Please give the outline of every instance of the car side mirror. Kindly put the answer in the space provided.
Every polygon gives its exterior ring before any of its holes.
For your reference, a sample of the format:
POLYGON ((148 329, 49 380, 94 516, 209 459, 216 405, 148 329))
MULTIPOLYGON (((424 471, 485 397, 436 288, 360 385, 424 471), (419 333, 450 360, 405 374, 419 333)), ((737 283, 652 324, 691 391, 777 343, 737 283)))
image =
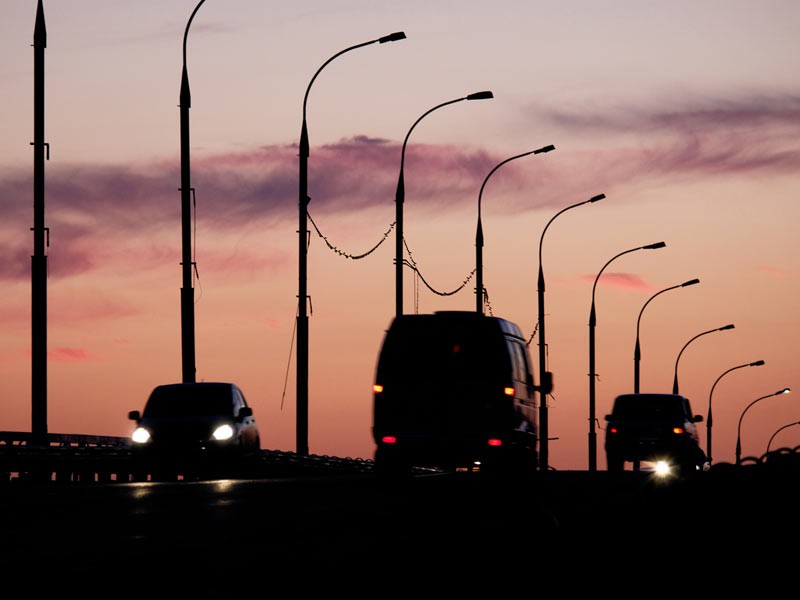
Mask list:
POLYGON ((139 422, 141 416, 139 411, 137 410, 133 410, 128 413, 128 416, 129 420, 133 420, 134 421, 139 422))
POLYGON ((698 423, 703 422, 704 418, 702 415, 695 415, 693 419, 693 422, 698 423))
POLYGON ((247 406, 242 406, 239 410, 238 416, 237 417, 240 421, 247 417, 251 417, 253 415, 253 411, 251 407, 247 406))
POLYGON ((606 414, 604 417, 605 421, 609 421, 611 420, 611 416, 610 414, 606 414))

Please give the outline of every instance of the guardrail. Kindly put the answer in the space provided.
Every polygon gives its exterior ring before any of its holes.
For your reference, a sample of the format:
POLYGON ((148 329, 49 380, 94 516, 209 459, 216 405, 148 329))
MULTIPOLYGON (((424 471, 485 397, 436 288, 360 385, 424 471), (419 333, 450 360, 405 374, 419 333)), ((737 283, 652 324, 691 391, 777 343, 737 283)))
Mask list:
MULTIPOLYGON (((130 440, 126 437, 73 434, 49 433, 47 447, 52 448, 127 448, 130 440)), ((34 447, 31 432, 7 431, 0 431, 0 448, 12 446, 17 447, 34 447)))
POLYGON ((367 473, 373 470, 373 461, 359 458, 345 458, 323 455, 299 455, 292 452, 276 450, 262 450, 234 465, 212 461, 142 462, 132 455, 128 438, 124 437, 71 434, 48 434, 47 445, 34 444, 30 432, 0 431, 0 481, 58 481, 90 483, 155 481, 164 480, 171 481, 202 477, 209 473, 228 478, 321 476, 351 473, 367 473))

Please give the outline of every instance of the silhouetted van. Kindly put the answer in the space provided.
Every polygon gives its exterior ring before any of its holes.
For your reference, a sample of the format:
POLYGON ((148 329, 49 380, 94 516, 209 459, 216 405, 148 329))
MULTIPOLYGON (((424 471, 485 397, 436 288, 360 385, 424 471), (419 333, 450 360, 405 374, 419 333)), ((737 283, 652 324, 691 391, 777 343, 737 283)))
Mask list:
POLYGON ((538 400, 528 347, 517 325, 504 319, 474 312, 444 311, 431 314, 409 314, 395 317, 386 333, 378 358, 373 395, 373 436, 375 444, 375 469, 380 474, 405 473, 416 467, 452 470, 515 472, 535 471, 538 458, 538 400))

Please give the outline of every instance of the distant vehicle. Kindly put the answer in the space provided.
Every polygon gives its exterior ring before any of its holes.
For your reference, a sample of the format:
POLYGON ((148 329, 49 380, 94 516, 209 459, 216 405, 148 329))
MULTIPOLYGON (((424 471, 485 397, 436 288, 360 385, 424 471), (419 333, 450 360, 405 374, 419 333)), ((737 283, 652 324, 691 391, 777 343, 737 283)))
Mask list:
POLYGON ((623 471, 626 462, 632 462, 636 468, 643 461, 670 467, 682 475, 705 468, 707 459, 699 444, 699 432, 696 424, 703 421, 702 415, 695 415, 687 398, 678 394, 641 393, 637 394, 624 394, 616 397, 611 414, 604 416, 607 422, 605 445, 608 471, 623 471))
POLYGON ((257 452, 260 448, 260 435, 253 412, 240 388, 233 383, 217 382, 160 384, 151 393, 141 414, 137 409, 129 413, 129 419, 135 421, 136 427, 131 436, 131 447, 135 456, 141 458, 150 457, 162 460, 197 460, 240 457, 257 452))
POLYGON ((517 325, 502 318, 464 311, 443 311, 430 314, 397 315, 386 332, 378 358, 373 390, 373 437, 375 444, 375 467, 378 474, 397 474, 410 472, 413 467, 468 471, 513 472, 536 471, 538 456, 538 398, 527 344, 517 325))

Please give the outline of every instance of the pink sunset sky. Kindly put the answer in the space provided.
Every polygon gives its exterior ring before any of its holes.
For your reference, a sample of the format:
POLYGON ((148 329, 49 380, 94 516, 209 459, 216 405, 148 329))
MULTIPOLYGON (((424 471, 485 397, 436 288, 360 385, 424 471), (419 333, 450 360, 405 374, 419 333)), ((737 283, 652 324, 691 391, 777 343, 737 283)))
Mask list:
MULTIPOLYGON (((435 105, 488 89, 494 99, 450 105, 425 117, 412 132, 405 153, 404 239, 428 287, 407 268, 404 280, 404 312, 474 309, 475 236, 479 190, 490 170, 509 157, 553 143, 556 151, 514 160, 491 175, 482 194, 484 280, 490 313, 516 322, 526 334, 536 329, 538 247, 543 228, 559 210, 603 192, 607 198, 562 214, 548 228, 543 245, 548 366, 556 385, 549 399, 550 465, 558 469, 586 469, 589 407, 589 316, 594 278, 608 260, 625 250, 664 240, 666 248, 627 254, 606 268, 596 288, 596 386, 599 466, 605 467, 603 419, 615 395, 633 391, 636 322, 644 303, 658 291, 698 277, 700 284, 667 292, 648 305, 641 322, 641 391, 671 392, 677 356, 691 337, 730 323, 736 328, 703 336, 686 349, 679 363, 680 390, 705 417, 714 380, 732 367, 764 359, 765 366, 735 370, 719 382, 713 393, 714 462, 733 461, 739 417, 750 402, 786 387, 798 390, 800 169, 799 4, 792 0, 657 3, 632 1, 310 1, 301 3, 207 0, 195 15, 188 37, 194 235, 197 380, 237 382, 255 409, 264 449, 295 450, 295 323, 298 289, 298 149, 304 93, 316 70, 339 50, 401 30, 408 39, 358 49, 332 61, 315 80, 308 99, 309 159, 309 452, 371 459, 371 386, 382 337, 395 313, 395 195, 404 138, 416 120, 435 105)), ((152 387, 181 380, 181 241, 179 99, 183 35, 196 0, 44 0, 46 23, 46 225, 48 229, 48 431, 128 436, 128 410, 141 409, 152 387)), ((0 307, 0 431, 31 431, 31 256, 33 252, 33 30, 36 0, 13 0, 0 6, 0 132, 0 277, 4 294, 0 307)), ((798 393, 767 398, 749 411, 742 425, 743 456, 761 456, 776 430, 800 419, 798 393)), ((782 430, 772 448, 800 446, 800 427, 782 430)), ((538 371, 536 339, 529 346, 538 371)))

